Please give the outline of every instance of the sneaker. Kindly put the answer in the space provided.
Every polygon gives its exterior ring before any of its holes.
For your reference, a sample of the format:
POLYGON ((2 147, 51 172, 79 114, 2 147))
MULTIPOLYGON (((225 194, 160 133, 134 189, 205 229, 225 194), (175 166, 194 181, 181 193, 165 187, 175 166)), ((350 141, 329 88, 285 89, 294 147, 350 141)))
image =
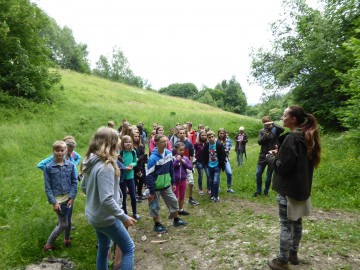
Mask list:
POLYGON ((264 196, 267 196, 265 197, 269 196, 268 192, 264 192, 264 196))
POLYGON ((175 220, 174 218, 173 225, 175 227, 183 226, 187 225, 187 223, 179 218, 180 219, 175 220))
POLYGON ((257 197, 261 195, 257 192, 255 192, 252 197, 257 197))
POLYGON ((168 232, 167 231, 165 227, 165 226, 160 223, 159 225, 154 225, 154 229, 153 230, 158 233, 160 234, 168 232))
POLYGON ((199 205, 199 203, 192 198, 191 197, 188 201, 188 203, 195 206, 199 205))
POLYGON ((141 218, 139 214, 135 214, 134 216, 133 214, 133 218, 136 220, 140 220, 140 218, 141 218))
POLYGON ((64 240, 64 246, 66 247, 70 247, 71 245, 71 241, 69 240, 64 240))
POLYGON ((201 189, 199 192, 200 197, 201 196, 205 195, 204 194, 204 193, 201 189))
POLYGON ((297 256, 297 252, 293 251, 290 251, 289 254, 289 262, 294 265, 298 265, 299 264, 299 260, 297 256))
POLYGON ((267 263, 269 267, 273 270, 288 270, 290 269, 288 265, 288 263, 284 263, 282 262, 277 258, 271 260, 270 261, 269 259, 267 263))
POLYGON ((234 193, 236 192, 232 189, 230 188, 226 191, 229 193, 234 193))
POLYGON ((210 200, 214 200, 214 196, 212 196, 211 195, 210 200))
POLYGON ((178 211, 178 214, 181 215, 189 215, 190 213, 184 210, 180 211, 178 211))
POLYGON ((50 244, 46 244, 43 248, 43 252, 52 251, 56 250, 55 249, 55 247, 54 246, 50 244))
POLYGON ((220 200, 219 196, 218 198, 217 196, 215 199, 214 197, 214 202, 219 202, 220 200))

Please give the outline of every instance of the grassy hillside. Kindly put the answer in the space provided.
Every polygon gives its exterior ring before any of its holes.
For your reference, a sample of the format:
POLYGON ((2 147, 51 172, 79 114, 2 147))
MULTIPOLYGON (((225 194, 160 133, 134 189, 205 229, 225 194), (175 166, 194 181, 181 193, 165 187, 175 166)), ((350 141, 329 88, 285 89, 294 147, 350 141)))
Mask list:
MULTIPOLYGON (((35 167, 38 162, 51 154, 51 146, 54 141, 70 134, 76 137, 78 145, 76 151, 83 155, 92 134, 98 127, 106 124, 108 120, 115 120, 117 127, 123 117, 135 124, 142 120, 149 131, 153 122, 159 122, 168 130, 178 122, 192 121, 195 127, 200 122, 215 130, 223 126, 234 134, 240 125, 245 126, 247 132, 252 138, 248 145, 248 159, 242 168, 235 166, 235 154, 231 152, 234 180, 235 198, 241 200, 254 201, 267 207, 275 207, 275 192, 268 198, 251 198, 255 188, 255 168, 259 149, 256 138, 258 131, 261 127, 260 120, 233 114, 202 104, 187 100, 165 96, 97 78, 68 71, 60 71, 63 78, 57 100, 53 105, 23 103, 20 108, 0 107, 0 181, 1 185, 0 194, 2 201, 0 205, 0 235, 2 239, 0 261, 0 269, 14 269, 42 259, 45 255, 41 253, 41 249, 56 222, 56 218, 47 202, 44 190, 42 172, 35 167)), ((323 158, 320 168, 315 172, 313 203, 315 207, 325 209, 345 209, 357 212, 360 205, 358 193, 359 189, 359 152, 357 143, 348 139, 342 134, 322 136, 323 146, 323 158)), ((84 216, 84 195, 79 191, 73 219, 77 228, 73 233, 74 242, 81 243, 81 250, 75 247, 69 250, 61 248, 55 253, 56 257, 70 257, 77 265, 79 269, 93 269, 95 257, 95 236, 84 216)), ((141 213, 144 217, 142 225, 147 231, 151 231, 151 221, 146 215, 146 207, 143 202, 141 213)), ((219 196, 229 196, 224 192, 225 186, 224 175, 222 175, 222 191, 219 196)), ((237 206, 235 201, 231 206, 224 204, 228 211, 237 206)), ((354 247, 360 241, 358 234, 353 241, 354 247)), ((208 202, 203 201, 201 205, 207 206, 208 202)), ((194 235, 197 230, 194 224, 194 235)), ((346 233, 341 231, 339 235, 346 233)))

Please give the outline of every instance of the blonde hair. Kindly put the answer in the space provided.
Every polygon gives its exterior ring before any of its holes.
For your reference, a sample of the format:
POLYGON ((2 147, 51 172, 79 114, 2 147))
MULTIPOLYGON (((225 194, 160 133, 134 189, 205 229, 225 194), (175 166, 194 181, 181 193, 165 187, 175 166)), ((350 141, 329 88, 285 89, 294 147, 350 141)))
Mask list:
POLYGON ((125 135, 121 137, 121 146, 122 150, 131 151, 133 150, 133 143, 132 139, 129 135, 125 135), (125 150, 125 143, 126 141, 130 141, 131 143, 131 149, 127 150, 126 148, 125 150))
POLYGON ((54 142, 52 146, 52 149, 55 150, 61 148, 59 147, 63 147, 67 148, 67 144, 63 141, 60 141, 58 140, 54 142))
POLYGON ((120 145, 120 139, 117 133, 114 129, 106 127, 100 127, 95 133, 89 144, 89 146, 86 155, 87 159, 91 154, 96 154, 99 158, 102 161, 106 164, 110 164, 114 167, 115 171, 115 175, 120 176, 120 171, 116 163, 117 155, 118 157, 117 151, 120 145))

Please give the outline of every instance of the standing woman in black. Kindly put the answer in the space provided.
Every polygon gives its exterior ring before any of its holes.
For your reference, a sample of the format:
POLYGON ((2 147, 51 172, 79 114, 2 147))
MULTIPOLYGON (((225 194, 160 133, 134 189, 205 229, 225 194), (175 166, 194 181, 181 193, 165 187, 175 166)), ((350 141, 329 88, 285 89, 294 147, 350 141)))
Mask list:
POLYGON ((320 162, 320 155, 321 151, 318 126, 315 117, 311 114, 306 113, 301 107, 295 106, 289 106, 284 112, 282 118, 283 126, 289 128, 290 132, 279 138, 280 145, 279 149, 270 151, 266 158, 268 162, 274 165, 273 189, 278 192, 277 201, 278 201, 280 221, 280 242, 279 252, 277 258, 268 261, 268 265, 272 270, 285 269, 289 269, 288 262, 297 265, 299 262, 297 255, 302 234, 302 217, 310 215, 310 198, 314 168, 318 166, 320 162))

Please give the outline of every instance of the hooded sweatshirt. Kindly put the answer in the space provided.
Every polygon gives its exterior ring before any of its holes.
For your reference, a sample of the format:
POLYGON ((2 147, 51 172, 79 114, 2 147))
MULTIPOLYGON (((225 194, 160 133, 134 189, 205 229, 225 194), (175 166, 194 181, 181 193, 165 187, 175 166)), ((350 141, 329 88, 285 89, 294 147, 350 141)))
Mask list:
POLYGON ((129 218, 122 209, 122 195, 119 186, 119 177, 115 175, 115 170, 111 164, 105 164, 105 162, 101 161, 98 156, 94 154, 90 154, 90 156, 83 161, 83 166, 84 178, 81 187, 86 196, 86 200, 85 213, 90 224, 95 227, 105 227, 110 226, 118 219, 124 223, 129 218))

